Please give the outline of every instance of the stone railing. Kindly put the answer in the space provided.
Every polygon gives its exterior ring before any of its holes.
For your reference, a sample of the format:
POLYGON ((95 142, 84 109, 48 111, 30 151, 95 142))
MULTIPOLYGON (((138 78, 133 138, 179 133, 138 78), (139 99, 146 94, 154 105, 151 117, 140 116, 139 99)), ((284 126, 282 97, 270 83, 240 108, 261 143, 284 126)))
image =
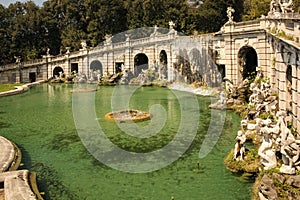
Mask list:
POLYGON ((300 36, 300 15, 297 13, 287 13, 283 16, 285 17, 277 18, 269 17, 269 16, 264 19, 260 20, 265 22, 265 29, 272 34, 276 35, 277 37, 281 37, 285 39, 289 40, 295 43, 295 44, 299 44, 300 36))
POLYGON ((260 20, 251 20, 253 21, 249 21, 239 22, 234 24, 234 28, 233 32, 250 31, 257 30, 261 29, 260 22, 260 20))
POLYGON ((1 66, 0 67, 0 71, 5 71, 15 69, 19 67, 27 67, 37 65, 45 64, 48 58, 48 62, 57 62, 64 61, 64 60, 78 57, 86 55, 87 53, 91 54, 100 52, 104 52, 110 50, 116 50, 128 47, 131 47, 145 45, 152 43, 164 41, 168 41, 177 37, 175 30, 173 33, 161 34, 159 34, 148 37, 137 39, 119 42, 117 43, 108 43, 104 42, 100 45, 94 48, 90 48, 87 52, 87 50, 81 50, 64 54, 63 55, 51 56, 46 56, 42 59, 38 59, 30 61, 9 64, 1 66))
POLYGON ((18 63, 10 63, 12 64, 8 64, 1 66, 0 67, 0 73, 2 71, 6 71, 18 68, 18 63))
POLYGON ((288 13, 272 14, 268 14, 267 18, 270 19, 276 19, 274 20, 278 19, 276 20, 281 19, 298 19, 300 18, 300 14, 298 13, 290 12, 292 13, 288 13))

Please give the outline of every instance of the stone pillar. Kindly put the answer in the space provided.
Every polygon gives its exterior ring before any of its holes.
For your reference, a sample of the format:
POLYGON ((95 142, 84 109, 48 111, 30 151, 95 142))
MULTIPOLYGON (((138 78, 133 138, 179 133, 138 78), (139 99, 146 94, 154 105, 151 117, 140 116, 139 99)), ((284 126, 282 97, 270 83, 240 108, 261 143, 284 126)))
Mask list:
POLYGON ((224 50, 225 54, 225 61, 226 71, 225 73, 227 78, 228 78, 233 81, 233 82, 235 85, 238 84, 238 68, 236 64, 233 62, 235 62, 234 55, 235 47, 235 43, 231 35, 228 35, 228 36, 224 38, 225 44, 224 50))
POLYGON ((295 72, 296 76, 296 80, 297 84, 296 83, 297 92, 296 96, 297 106, 297 116, 296 114, 297 118, 297 122, 296 126, 299 133, 300 129, 300 61, 296 61, 296 68, 295 72))
POLYGON ((286 110, 286 68, 284 65, 286 64, 284 64, 282 56, 283 56, 282 51, 281 45, 278 45, 277 50, 276 66, 277 88, 278 93, 279 97, 279 109, 282 110, 286 110))
POLYGON ((292 121, 294 126, 296 126, 297 122, 297 109, 298 105, 297 96, 298 98, 297 89, 297 69, 295 61, 296 57, 293 56, 292 60, 294 61, 291 66, 292 66, 292 111, 293 119, 292 121))
POLYGON ((168 82, 172 82, 175 81, 175 74, 176 72, 174 70, 174 65, 177 61, 176 59, 176 55, 174 54, 173 47, 174 49, 172 41, 169 45, 169 55, 167 55, 168 64, 167 67, 168 78, 168 82))
POLYGON ((127 69, 128 69, 134 73, 134 55, 132 55, 133 51, 132 53, 132 47, 128 46, 125 50, 124 68, 127 69))
POLYGON ((256 50, 258 62, 258 67, 262 70, 264 75, 267 75, 268 73, 268 65, 269 55, 266 46, 267 48, 267 39, 265 34, 261 34, 257 36, 257 45, 256 50))

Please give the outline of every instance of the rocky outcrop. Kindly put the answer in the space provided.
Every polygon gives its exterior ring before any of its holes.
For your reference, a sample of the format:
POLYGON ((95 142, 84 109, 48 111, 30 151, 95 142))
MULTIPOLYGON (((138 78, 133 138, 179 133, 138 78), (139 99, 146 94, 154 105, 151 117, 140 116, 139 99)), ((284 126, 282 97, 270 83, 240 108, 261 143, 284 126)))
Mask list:
POLYGON ((275 187, 274 182, 266 173, 262 178, 259 187, 259 198, 262 200, 275 200, 279 197, 278 196, 276 189, 274 189, 275 187))
MULTIPOLYGON (((285 110, 279 110, 277 96, 273 93, 268 80, 263 77, 262 73, 258 73, 257 77, 250 83, 246 80, 238 87, 234 89, 231 85, 227 83, 227 88, 228 96, 226 103, 227 107, 235 109, 240 108, 244 108, 244 115, 241 123, 241 127, 236 138, 237 141, 234 150, 234 156, 230 160, 226 160, 225 163, 230 163, 231 168, 235 169, 234 165, 241 166, 241 161, 246 160, 244 166, 249 162, 247 148, 240 138, 246 138, 257 146, 257 153, 260 161, 258 166, 259 170, 263 172, 257 185, 258 190, 255 195, 257 199, 263 200, 268 199, 299 199, 300 192, 296 192, 300 185, 300 178, 294 175, 300 170, 300 135, 292 127, 290 117, 285 110), (248 89, 244 87, 248 84, 248 89), (246 149, 242 151, 242 147, 246 149)), ((248 169, 246 167, 242 169, 248 169)), ((255 162, 254 160, 250 161, 255 162)))
POLYGON ((286 175, 274 172, 274 173, 270 174, 266 173, 257 179, 257 195, 255 195, 255 199, 264 200, 270 200, 272 199, 277 200, 296 199, 300 199, 300 192, 299 188, 300 188, 299 182, 300 180, 300 176, 294 176, 286 175))

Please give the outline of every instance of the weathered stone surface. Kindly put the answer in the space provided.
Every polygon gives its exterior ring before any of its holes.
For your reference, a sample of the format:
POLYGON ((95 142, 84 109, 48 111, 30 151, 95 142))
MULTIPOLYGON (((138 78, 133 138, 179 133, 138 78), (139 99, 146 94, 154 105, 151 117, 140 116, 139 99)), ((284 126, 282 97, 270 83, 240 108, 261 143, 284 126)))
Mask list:
POLYGON ((287 184, 288 184, 294 187, 299 188, 300 188, 300 175, 296 176, 293 176, 289 177, 287 181, 286 180, 287 184))
POLYGON ((288 174, 292 175, 296 173, 295 168, 293 167, 291 167, 287 165, 283 164, 280 168, 280 172, 284 174, 288 174))
POLYGON ((273 173, 272 175, 274 179, 278 181, 282 184, 285 182, 286 178, 282 175, 277 173, 273 173))
MULTIPOLYGON (((278 197, 278 195, 275 189, 274 188, 274 184, 272 179, 266 174, 265 174, 262 179, 261 182, 259 189, 260 189, 260 193, 264 196, 263 197, 269 200, 276 200, 278 197)), ((259 198, 262 199, 264 198, 259 198)))
POLYGON ((3 172, 7 171, 11 165, 14 159, 15 153, 16 153, 15 149, 13 145, 10 141, 5 138, 1 136, 0 137, 0 150, 1 148, 0 155, 0 173, 3 172))
POLYGON ((19 171, 15 171, 0 173, 0 182, 4 182, 4 190, 5 200, 35 200, 37 199, 35 194, 34 193, 31 189, 29 182, 29 171, 27 170, 17 170, 19 171))

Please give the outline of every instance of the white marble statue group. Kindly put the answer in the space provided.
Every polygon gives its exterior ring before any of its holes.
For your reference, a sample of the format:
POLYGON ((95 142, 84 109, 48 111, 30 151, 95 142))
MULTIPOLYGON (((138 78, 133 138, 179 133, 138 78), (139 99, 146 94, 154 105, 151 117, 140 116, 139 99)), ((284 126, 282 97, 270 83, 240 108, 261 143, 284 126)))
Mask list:
POLYGON ((289 126, 290 118, 285 110, 281 110, 277 111, 278 103, 276 96, 271 95, 271 88, 268 80, 263 80, 261 74, 258 74, 258 77, 261 76, 259 82, 257 78, 250 86, 250 90, 253 92, 249 99, 248 109, 252 111, 252 115, 248 114, 241 122, 241 130, 239 130, 236 138, 236 142, 234 150, 234 160, 243 160, 245 156, 245 149, 244 144, 248 135, 254 132, 262 138, 258 151, 264 170, 269 170, 278 167, 281 173, 288 174, 295 174, 297 170, 300 170, 300 135, 295 131, 292 132, 289 126), (264 119, 260 117, 264 115, 264 119))
POLYGON ((293 0, 271 0, 270 5, 270 9, 269 13, 271 14, 282 13, 293 12, 293 0))

